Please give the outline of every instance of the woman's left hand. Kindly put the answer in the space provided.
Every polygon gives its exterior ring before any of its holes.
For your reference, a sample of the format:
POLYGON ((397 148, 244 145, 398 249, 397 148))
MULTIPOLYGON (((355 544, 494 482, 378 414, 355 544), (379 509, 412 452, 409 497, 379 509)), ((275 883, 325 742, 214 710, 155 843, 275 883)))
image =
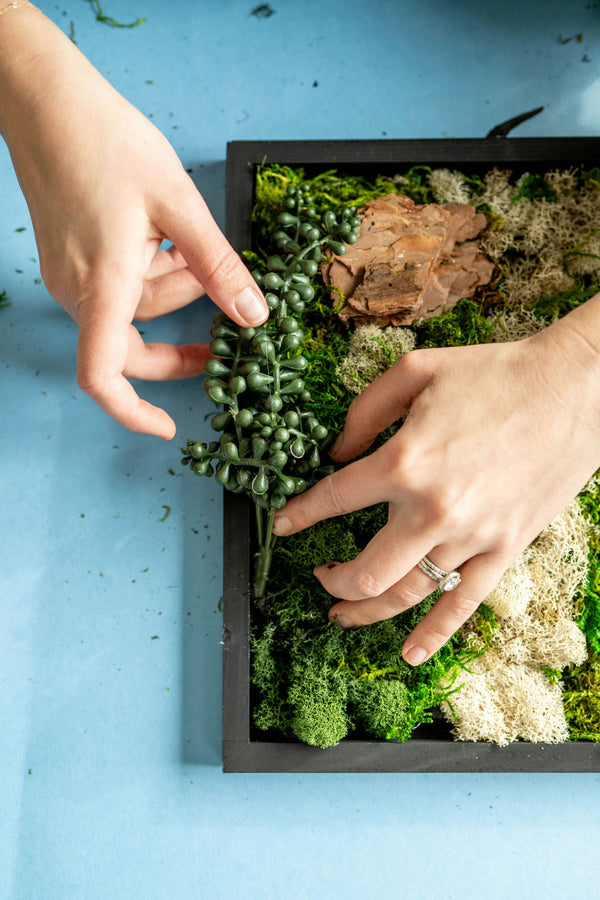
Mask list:
POLYGON ((412 351, 372 384, 351 405, 344 429, 331 454, 339 462, 349 461, 365 451, 380 432, 408 412, 406 420, 396 434, 374 453, 342 468, 290 502, 276 515, 276 534, 295 533, 323 519, 385 501, 389 502, 389 521, 353 561, 316 567, 315 575, 330 594, 341 599, 328 613, 345 628, 384 620, 420 602, 436 588, 436 582, 416 566, 426 556, 447 573, 459 569, 461 582, 454 590, 444 592, 408 638, 402 651, 409 664, 422 663, 444 644, 492 590, 508 566, 581 489, 600 464, 600 351, 587 339, 590 326, 599 332, 600 296, 540 333, 522 342, 412 351))

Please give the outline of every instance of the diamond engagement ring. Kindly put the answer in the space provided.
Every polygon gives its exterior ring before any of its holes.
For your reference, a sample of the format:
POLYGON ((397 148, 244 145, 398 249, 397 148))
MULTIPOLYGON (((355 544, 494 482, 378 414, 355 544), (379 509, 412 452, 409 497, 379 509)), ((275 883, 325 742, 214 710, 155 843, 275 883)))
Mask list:
POLYGON ((425 555, 417 564, 418 568, 429 577, 438 583, 438 588, 444 591, 450 591, 457 587, 461 581, 461 577, 458 571, 446 572, 435 564, 425 555))

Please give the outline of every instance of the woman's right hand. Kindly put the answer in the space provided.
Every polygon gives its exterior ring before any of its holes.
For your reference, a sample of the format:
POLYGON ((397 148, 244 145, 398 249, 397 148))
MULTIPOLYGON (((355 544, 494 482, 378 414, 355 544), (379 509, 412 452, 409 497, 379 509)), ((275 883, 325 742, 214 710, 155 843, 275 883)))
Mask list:
POLYGON ((143 115, 118 94, 59 29, 35 8, 21 7, 7 12, 0 20, 0 129, 6 140, 31 214, 43 278, 48 290, 79 325, 77 372, 79 384, 107 413, 130 429, 172 439, 176 426, 169 414, 139 398, 128 379, 164 380, 199 375, 209 354, 205 343, 179 346, 163 343, 144 343, 132 320, 146 321, 184 306, 205 293, 238 324, 258 325, 268 317, 268 308, 250 273, 226 240, 167 139, 143 115), (158 250, 165 237, 175 245, 169 250, 158 250))

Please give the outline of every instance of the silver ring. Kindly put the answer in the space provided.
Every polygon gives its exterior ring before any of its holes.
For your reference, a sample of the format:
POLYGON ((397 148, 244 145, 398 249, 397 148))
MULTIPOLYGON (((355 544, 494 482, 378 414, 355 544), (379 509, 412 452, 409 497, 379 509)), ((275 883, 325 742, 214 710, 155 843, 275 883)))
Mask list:
POLYGON ((439 567, 426 556, 417 563, 418 568, 425 574, 438 583, 438 588, 444 591, 450 591, 457 587, 461 581, 461 577, 458 571, 454 570, 449 573, 439 567))

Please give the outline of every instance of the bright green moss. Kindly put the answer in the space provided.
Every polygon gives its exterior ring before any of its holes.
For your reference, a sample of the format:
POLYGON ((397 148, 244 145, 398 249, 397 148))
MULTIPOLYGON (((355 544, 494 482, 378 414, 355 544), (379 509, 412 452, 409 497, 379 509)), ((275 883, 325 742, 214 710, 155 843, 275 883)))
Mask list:
POLYGON ((300 671, 296 673, 289 690, 288 700, 292 709, 291 728, 295 735, 304 743, 322 748, 334 745, 347 735, 349 728, 348 707, 347 703, 348 689, 346 680, 317 658, 308 657, 300 671))
POLYGON ((537 317, 553 321, 563 316, 600 292, 600 281, 590 281, 588 277, 582 276, 575 280, 575 288, 571 292, 555 296, 541 298, 531 307, 537 317))
POLYGON ((556 192, 548 183, 544 175, 529 173, 522 180, 518 191, 511 201, 513 204, 524 198, 532 200, 544 200, 548 202, 553 202, 557 200, 558 196, 556 192))
POLYGON ((406 721, 410 705, 409 691, 405 682, 397 680, 382 680, 362 679, 352 682, 352 701, 357 721, 369 735, 383 739, 394 733, 402 732, 406 721))
POLYGON ((581 589, 581 595, 578 599, 579 614, 577 624, 585 634, 592 651, 596 654, 600 654, 600 478, 591 483, 590 487, 580 495, 580 501, 587 516, 591 526, 588 538, 590 547, 588 561, 588 571, 586 580, 581 589))
POLYGON ((252 646, 253 671, 252 679, 262 696, 254 716, 255 725, 263 730, 278 729, 317 746, 327 746, 325 740, 335 743, 355 727, 375 736, 406 740, 420 723, 431 721, 431 710, 451 696, 458 673, 481 650, 468 650, 456 636, 421 667, 410 667, 402 657, 402 647, 410 632, 436 599, 437 594, 395 618, 369 626, 345 631, 326 617, 333 600, 311 574, 313 566, 331 559, 346 561, 352 558, 385 523, 387 512, 384 504, 335 519, 326 520, 275 545, 271 580, 270 605, 266 615, 266 627, 257 626, 252 646), (394 688, 377 688, 374 694, 363 694, 362 683, 394 683, 394 688), (383 710, 385 696, 396 699, 386 715, 383 710), (330 731, 326 728, 325 715, 333 717, 330 731), (442 679, 449 687, 438 687, 442 679))
POLYGON ((493 326, 480 303, 465 299, 460 301, 450 310, 439 316, 432 317, 419 324, 413 326, 417 341, 417 346, 421 348, 447 346, 459 346, 486 343, 491 340, 493 332, 493 326))

